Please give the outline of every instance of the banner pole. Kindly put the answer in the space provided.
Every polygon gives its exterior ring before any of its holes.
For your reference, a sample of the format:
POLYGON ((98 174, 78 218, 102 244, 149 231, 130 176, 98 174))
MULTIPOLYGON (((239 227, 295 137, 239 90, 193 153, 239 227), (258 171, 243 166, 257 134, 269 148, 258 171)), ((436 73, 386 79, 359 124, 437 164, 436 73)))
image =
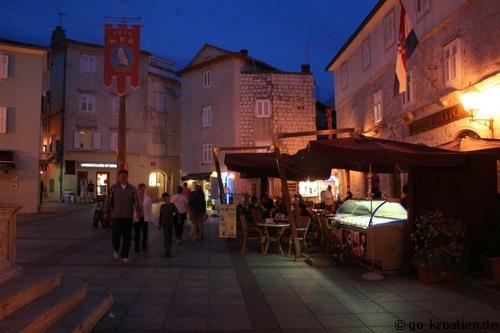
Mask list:
POLYGON ((120 96, 119 114, 118 121, 118 141, 117 164, 117 179, 118 181, 119 172, 124 169, 127 170, 127 149, 126 126, 126 95, 124 94, 120 96))

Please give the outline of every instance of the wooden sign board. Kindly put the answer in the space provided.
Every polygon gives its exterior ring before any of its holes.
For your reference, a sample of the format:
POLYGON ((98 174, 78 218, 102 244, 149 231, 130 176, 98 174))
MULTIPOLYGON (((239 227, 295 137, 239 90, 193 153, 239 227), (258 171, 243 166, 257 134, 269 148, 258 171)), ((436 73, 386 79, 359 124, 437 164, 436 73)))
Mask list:
POLYGON ((410 135, 414 135, 433 129, 437 128, 457 120, 465 118, 470 116, 469 112, 465 111, 461 104, 457 104, 437 112, 433 114, 414 121, 409 125, 409 129, 410 135))
POLYGON ((221 204, 219 213, 220 217, 219 228, 219 238, 237 238, 236 221, 236 205, 232 204, 221 204))

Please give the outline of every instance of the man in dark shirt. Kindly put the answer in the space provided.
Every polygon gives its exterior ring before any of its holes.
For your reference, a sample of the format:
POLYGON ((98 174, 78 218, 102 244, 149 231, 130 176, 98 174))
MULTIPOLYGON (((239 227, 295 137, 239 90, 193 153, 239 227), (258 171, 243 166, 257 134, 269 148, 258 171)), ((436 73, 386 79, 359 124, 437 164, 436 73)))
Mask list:
POLYGON ((142 206, 139 201, 136 188, 128 183, 128 170, 121 170, 119 173, 119 181, 111 187, 109 195, 105 203, 104 208, 105 218, 110 219, 112 223, 112 234, 113 256, 116 260, 119 256, 120 244, 121 248, 120 256, 122 262, 129 263, 128 255, 131 242, 131 235, 133 224, 134 207, 137 212, 141 212, 142 206))
POLYGON ((206 203, 205 196, 202 189, 201 185, 196 185, 195 191, 191 193, 188 203, 189 209, 190 218, 192 222, 193 229, 192 234, 193 239, 203 239, 203 221, 206 211, 206 203))
POLYGON ((169 194, 165 192, 162 196, 163 203, 160 208, 159 225, 159 229, 163 228, 165 256, 170 258, 171 254, 171 249, 173 229, 175 224, 177 223, 180 216, 179 212, 177 208, 174 204, 170 202, 169 194))

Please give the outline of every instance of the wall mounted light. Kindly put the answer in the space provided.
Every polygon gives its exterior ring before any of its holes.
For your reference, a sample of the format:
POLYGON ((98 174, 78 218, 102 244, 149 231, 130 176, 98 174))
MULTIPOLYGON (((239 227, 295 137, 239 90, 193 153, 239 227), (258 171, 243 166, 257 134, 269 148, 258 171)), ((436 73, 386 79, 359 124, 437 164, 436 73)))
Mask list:
POLYGON ((494 127, 494 119, 500 112, 500 106, 498 102, 498 99, 500 95, 500 85, 496 85, 482 91, 470 91, 463 94, 460 98, 463 106, 465 110, 470 112, 471 120, 472 121, 481 123, 489 127, 493 135, 494 127))

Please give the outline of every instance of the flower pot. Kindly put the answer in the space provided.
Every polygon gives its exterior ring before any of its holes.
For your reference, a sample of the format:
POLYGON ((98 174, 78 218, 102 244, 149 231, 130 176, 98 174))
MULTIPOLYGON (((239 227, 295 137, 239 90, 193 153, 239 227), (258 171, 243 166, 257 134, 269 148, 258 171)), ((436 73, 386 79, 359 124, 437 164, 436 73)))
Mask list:
POLYGON ((454 270, 446 269, 442 269, 434 271, 430 271, 423 265, 418 265, 418 276, 420 281, 427 284, 435 284, 440 283, 455 282, 459 280, 460 276, 458 272, 454 270))
POLYGON ((483 263, 485 270, 489 277, 490 277, 496 280, 500 280, 500 257, 493 257, 491 258, 483 258, 483 263))

